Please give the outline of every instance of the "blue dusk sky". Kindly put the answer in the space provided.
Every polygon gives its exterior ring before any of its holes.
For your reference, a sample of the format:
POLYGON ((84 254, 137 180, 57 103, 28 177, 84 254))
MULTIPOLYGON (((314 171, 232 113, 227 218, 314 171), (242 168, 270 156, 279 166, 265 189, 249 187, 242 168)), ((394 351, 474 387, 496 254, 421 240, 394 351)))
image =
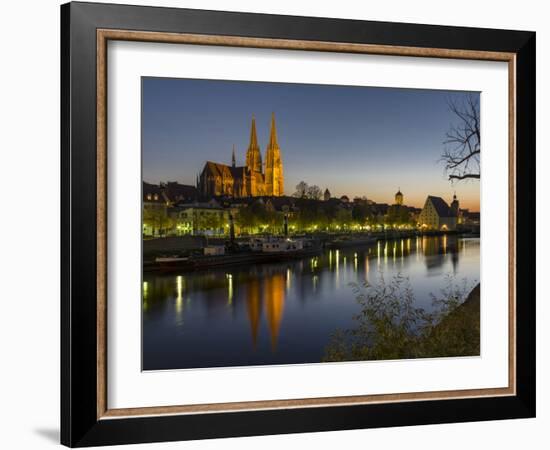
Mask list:
POLYGON ((463 207, 479 211, 479 182, 475 180, 450 184, 440 160, 446 131, 457 120, 449 110, 448 101, 470 95, 466 92, 429 90, 254 82, 157 78, 143 78, 142 131, 143 177, 146 182, 176 181, 193 185, 206 160, 230 164, 232 148, 234 144, 238 165, 244 165, 249 138, 251 118, 255 115, 259 142, 264 160, 269 134, 271 113, 275 112, 278 138, 284 166, 285 195, 292 195, 301 180, 324 189, 328 188, 333 196, 365 196, 377 202, 391 203, 398 188, 403 192, 406 205, 422 207, 427 194, 440 196, 449 202, 455 191, 463 207))

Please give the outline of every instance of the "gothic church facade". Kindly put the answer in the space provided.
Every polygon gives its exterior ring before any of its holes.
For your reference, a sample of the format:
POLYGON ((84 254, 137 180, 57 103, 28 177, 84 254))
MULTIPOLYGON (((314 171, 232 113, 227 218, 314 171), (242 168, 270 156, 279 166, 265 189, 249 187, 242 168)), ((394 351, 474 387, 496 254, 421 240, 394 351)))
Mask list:
POLYGON ((262 157, 257 137, 255 118, 252 119, 249 145, 246 154, 246 161, 244 166, 236 166, 235 150, 233 148, 232 165, 207 161, 197 181, 197 187, 203 196, 228 196, 232 197, 269 196, 284 196, 284 176, 281 152, 277 139, 275 117, 272 113, 270 135, 265 154, 265 166, 262 162, 262 157))

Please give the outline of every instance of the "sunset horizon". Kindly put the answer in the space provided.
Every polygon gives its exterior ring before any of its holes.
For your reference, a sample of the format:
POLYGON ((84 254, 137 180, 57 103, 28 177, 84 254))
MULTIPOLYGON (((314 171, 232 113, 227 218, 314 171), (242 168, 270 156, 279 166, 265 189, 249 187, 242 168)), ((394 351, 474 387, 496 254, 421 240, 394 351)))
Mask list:
POLYGON ((251 121, 255 119, 260 157, 265 158, 272 115, 276 116, 278 141, 284 166, 284 196, 293 196, 296 185, 302 181, 323 191, 327 188, 334 197, 364 197, 376 203, 391 204, 398 189, 404 194, 404 205, 422 209, 428 196, 442 197, 448 204, 456 194, 462 208, 478 213, 480 207, 479 180, 469 180, 451 183, 441 162, 446 132, 454 120, 448 101, 461 101, 472 93, 443 91, 404 89, 185 79, 143 78, 143 180, 154 184, 173 182, 194 186, 206 161, 231 165, 233 149, 237 166, 245 165, 245 153, 249 144, 251 121))

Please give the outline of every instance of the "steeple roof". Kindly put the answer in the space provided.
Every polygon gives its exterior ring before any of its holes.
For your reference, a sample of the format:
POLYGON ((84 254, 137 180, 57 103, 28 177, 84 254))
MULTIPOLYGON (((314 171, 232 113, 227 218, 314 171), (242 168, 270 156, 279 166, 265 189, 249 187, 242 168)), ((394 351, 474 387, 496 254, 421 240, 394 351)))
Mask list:
POLYGON ((249 148, 256 148, 258 147, 257 136, 256 125, 255 118, 256 117, 252 116, 252 120, 250 136, 249 148))
POLYGON ((262 161, 261 156, 260 149, 258 145, 256 127, 255 118, 253 115, 252 120, 249 145, 246 156, 246 165, 250 171, 255 172, 262 172, 262 161))
POLYGON ((427 200, 431 201, 431 202, 439 217, 453 217, 453 215, 451 211, 450 210, 449 206, 441 197, 433 196, 428 196, 427 200))
POLYGON ((274 113, 272 113, 271 123, 270 136, 268 144, 266 150, 266 168, 273 168, 281 163, 280 147, 278 146, 276 130, 275 117, 274 113))
POLYGON ((271 121, 270 136, 268 145, 268 149, 273 149, 278 148, 277 136, 276 129, 275 116, 273 112, 272 114, 271 121))
POLYGON ((265 174, 266 192, 270 195, 278 196, 283 195, 284 189, 284 181, 283 168, 280 149, 277 140, 275 116, 272 112, 270 134, 269 141, 266 150, 265 165, 265 174))

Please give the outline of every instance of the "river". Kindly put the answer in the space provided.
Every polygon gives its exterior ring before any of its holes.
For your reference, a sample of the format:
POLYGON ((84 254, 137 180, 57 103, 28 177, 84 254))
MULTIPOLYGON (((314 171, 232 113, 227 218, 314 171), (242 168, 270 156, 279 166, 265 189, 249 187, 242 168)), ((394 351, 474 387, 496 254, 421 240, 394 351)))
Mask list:
POLYGON ((145 273, 143 283, 143 370, 152 370, 276 364, 320 363, 331 335, 335 330, 353 327, 353 317, 359 310, 352 283, 378 282, 382 275, 386 281, 398 274, 408 277, 418 306, 431 309, 431 293, 438 294, 452 276, 457 281, 467 280, 469 286, 479 282, 479 239, 444 235, 379 242, 373 246, 327 250, 317 256, 295 261, 223 268, 169 275, 145 273))

